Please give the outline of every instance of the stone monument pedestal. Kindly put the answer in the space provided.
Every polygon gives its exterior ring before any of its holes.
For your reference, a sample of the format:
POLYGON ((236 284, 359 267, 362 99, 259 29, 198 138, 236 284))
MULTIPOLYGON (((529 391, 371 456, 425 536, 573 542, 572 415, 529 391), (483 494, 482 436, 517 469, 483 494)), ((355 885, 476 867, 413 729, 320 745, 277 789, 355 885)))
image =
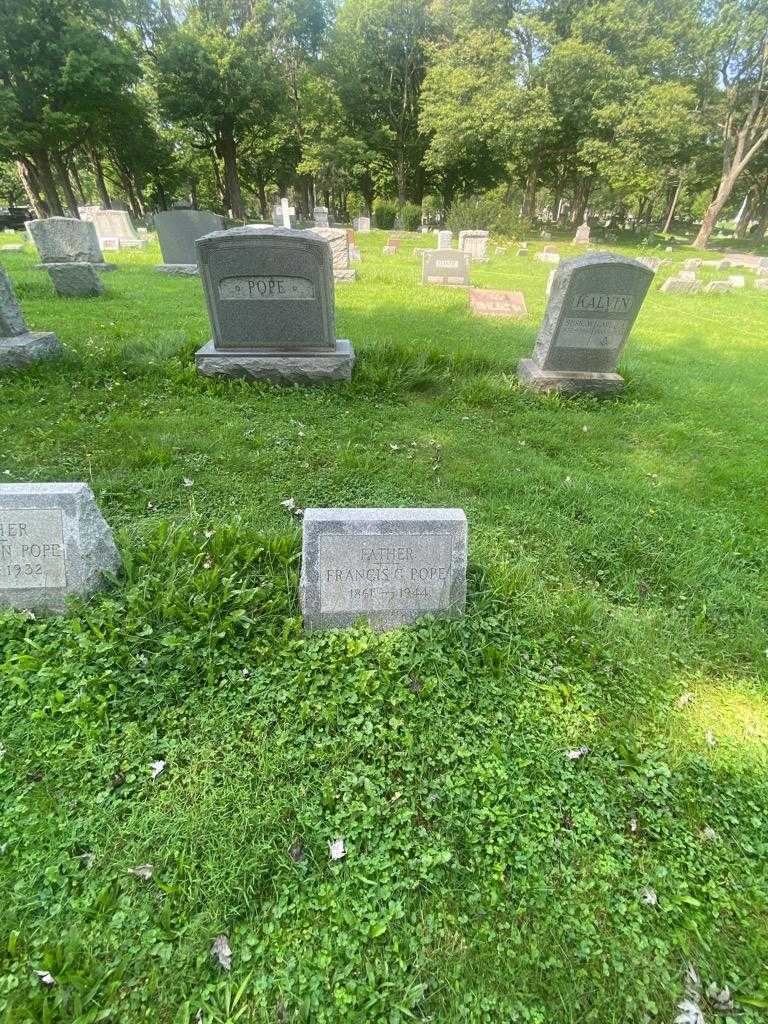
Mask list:
POLYGON ((220 376, 245 378, 270 381, 276 383, 308 385, 339 381, 350 382, 355 359, 355 355, 350 340, 336 340, 336 350, 295 351, 232 349, 217 348, 212 339, 195 353, 197 372, 204 376, 220 376))
POLYGON ((174 276, 198 276, 198 267, 196 263, 179 263, 177 264, 161 264, 154 267, 155 271, 164 274, 174 276))
POLYGON ((10 337, 0 338, 0 369, 25 367, 40 360, 59 356, 63 348, 56 335, 50 332, 27 332, 22 334, 10 337))
POLYGON ((604 396, 619 393, 625 385, 625 380, 616 372, 592 372, 569 370, 553 370, 543 369, 531 358, 521 360, 518 365, 518 379, 523 386, 541 392, 556 392, 563 395, 571 395, 586 394, 604 396))

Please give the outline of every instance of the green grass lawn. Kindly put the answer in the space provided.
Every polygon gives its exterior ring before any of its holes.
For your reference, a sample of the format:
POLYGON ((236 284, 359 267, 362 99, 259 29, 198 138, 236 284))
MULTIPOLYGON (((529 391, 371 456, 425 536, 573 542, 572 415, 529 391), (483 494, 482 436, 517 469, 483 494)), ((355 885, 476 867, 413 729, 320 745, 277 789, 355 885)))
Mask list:
MULTIPOLYGON (((31 252, 3 258, 32 329, 55 331, 66 348, 64 359, 0 378, 0 480, 86 480, 118 537, 127 568, 119 583, 64 617, 37 622, 15 613, 0 614, 0 887, 0 1022, 18 1024, 431 1021, 542 1024, 666 1024, 674 1019, 692 965, 703 984, 730 985, 742 1024, 764 1021, 768 1012, 768 294, 752 287, 730 295, 661 295, 657 275, 625 351, 625 394, 611 402, 534 395, 516 385, 515 363, 532 351, 550 266, 508 254, 472 268, 474 285, 523 290, 530 315, 519 322, 470 317, 466 290, 421 286, 412 237, 398 256, 381 256, 385 233, 359 235, 358 283, 336 289, 338 334, 353 341, 358 357, 352 385, 309 391, 197 378, 192 354, 210 335, 199 281, 155 275, 159 250, 107 255, 120 265, 97 300, 58 300, 31 252), (297 505, 462 506, 470 524, 470 589, 466 618, 375 635, 363 628, 303 636, 297 598, 300 525, 279 503, 292 496, 297 505), (208 950, 221 933, 233 949, 230 973, 215 963, 208 950), (330 863, 329 842, 345 839, 347 857, 330 863), (44 969, 57 980, 48 990, 33 972, 44 969), (130 871, 151 863, 149 880, 130 871), (150 763, 167 763, 153 783, 150 763)), ((707 1023, 725 1019, 701 998, 707 1023)))

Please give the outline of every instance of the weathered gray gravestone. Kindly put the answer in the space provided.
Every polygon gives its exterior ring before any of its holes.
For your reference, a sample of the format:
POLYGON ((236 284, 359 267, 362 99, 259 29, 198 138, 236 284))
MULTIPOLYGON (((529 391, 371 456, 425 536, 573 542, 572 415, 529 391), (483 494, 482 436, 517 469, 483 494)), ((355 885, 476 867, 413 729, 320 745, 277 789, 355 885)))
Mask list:
POLYGON ((422 261, 422 284, 433 284, 469 287, 470 268, 471 258, 467 253, 456 250, 436 249, 424 250, 422 261))
POLYGON ((701 287, 701 283, 697 280, 683 277, 679 275, 670 277, 662 284, 660 291, 666 293, 694 294, 700 291, 701 287))
POLYGON ((19 368, 39 360, 56 356, 61 352, 61 345, 56 335, 50 332, 30 332, 14 294, 10 281, 4 270, 0 267, 0 369, 19 368))
POLYGON ((452 249, 453 237, 452 231, 448 230, 439 230, 436 232, 437 236, 437 245, 438 249, 445 250, 452 249))
POLYGON ((104 262, 95 226, 92 222, 65 217, 51 217, 27 222, 27 230, 37 249, 41 262, 36 269, 47 269, 47 264, 78 263, 89 263, 100 270, 117 270, 116 265, 104 262))
POLYGON ((365 618, 373 629, 387 629, 409 624, 426 615, 462 616, 466 605, 467 528, 465 513, 459 509, 421 508, 309 508, 304 513, 301 579, 301 603, 305 629, 334 629, 354 624, 360 618, 365 618))
POLYGON ((0 606, 39 611, 63 612, 67 596, 73 595, 86 596, 101 584, 105 573, 116 574, 121 566, 121 560, 108 525, 101 516, 90 488, 84 483, 15 483, 0 485, 0 606))
POLYGON ((585 244, 589 244, 590 240, 590 227, 585 220, 581 225, 578 226, 572 244, 578 245, 585 244))
POLYGON ((224 226, 224 218, 207 210, 178 210, 166 210, 155 215, 154 223, 162 253, 163 263, 155 267, 155 271, 178 276, 188 276, 197 274, 197 255, 195 247, 196 240, 215 231, 222 230, 224 226))
POLYGON ((313 220, 316 227, 329 227, 329 211, 327 207, 321 206, 315 206, 313 212, 313 220))
POLYGON ((467 252, 473 260, 480 261, 486 261, 488 257, 489 231, 480 230, 468 230, 466 231, 460 231, 458 244, 459 250, 467 252))
POLYGON ((329 243, 312 231, 277 228, 242 228, 212 233, 197 240, 198 263, 214 337, 196 353, 196 366, 201 375, 236 376, 303 384, 350 380, 355 358, 350 341, 336 339, 332 263, 329 243))
POLYGON ((327 240, 331 250, 334 279, 338 282, 353 282, 356 278, 356 271, 350 267, 349 242, 347 230, 343 228, 315 227, 311 229, 314 233, 327 240))
POLYGON ((120 248, 142 248, 148 244, 147 239, 140 238, 137 234, 127 211, 118 209, 81 208, 80 211, 82 219, 93 223, 100 241, 107 238, 118 238, 120 248))
POLYGON ((550 298, 537 338, 532 358, 520 361, 517 375, 524 385, 537 390, 553 390, 566 394, 586 393, 599 395, 618 392, 625 382, 615 370, 654 273, 636 260, 609 253, 594 253, 569 260, 560 265, 555 275, 550 298))
POLYGON ((83 262, 77 263, 50 263, 44 265, 50 276, 56 292, 61 297, 91 297, 101 295, 104 290, 104 286, 98 274, 92 264, 83 262))

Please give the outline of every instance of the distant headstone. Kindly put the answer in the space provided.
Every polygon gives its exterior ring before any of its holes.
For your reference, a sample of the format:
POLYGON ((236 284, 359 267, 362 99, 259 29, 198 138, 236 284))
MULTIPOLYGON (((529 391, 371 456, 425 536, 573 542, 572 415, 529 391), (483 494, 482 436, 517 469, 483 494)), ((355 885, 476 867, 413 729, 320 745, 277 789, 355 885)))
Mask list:
POLYGON ((650 270, 635 260, 605 252, 584 255, 564 262, 556 272, 544 319, 538 334, 532 358, 520 361, 517 375, 523 384, 536 390, 555 391, 567 394, 584 393, 600 395, 618 392, 625 385, 616 368, 628 336, 639 311, 653 276, 650 270))
POLYGON ((315 227, 329 227, 329 211, 327 207, 321 206, 315 206, 313 212, 313 219, 315 227))
POLYGON ((334 279, 338 282, 353 282, 356 277, 356 271, 350 267, 349 246, 347 230, 343 228, 319 227, 313 227, 313 232, 328 241, 331 251, 334 279))
POLYGON ((278 204, 273 207, 273 226, 279 227, 292 228, 296 226, 295 208, 290 206, 287 198, 283 197, 278 204))
POLYGON ((724 281, 713 281, 707 284, 704 289, 704 293, 730 293, 733 289, 732 284, 728 281, 724 281))
POLYGON ((433 284, 469 287, 470 263, 470 258, 468 254, 456 250, 434 249, 424 250, 422 261, 422 284, 433 284))
POLYGON ((559 264, 561 260, 561 256, 558 253, 545 250, 539 253, 536 257, 538 261, 550 263, 559 264))
POLYGON ((46 269, 48 264, 77 263, 90 263, 100 270, 116 270, 116 264, 108 264, 104 262, 95 226, 92 222, 65 217, 51 217, 27 222, 27 230, 37 249, 41 262, 37 269, 46 269))
POLYGON ((197 274, 195 241, 205 235, 224 228, 224 217, 206 210, 172 209, 155 214, 154 221, 163 258, 163 263, 155 267, 156 271, 173 275, 187 276, 197 274))
POLYGON ((768 291, 768 277, 757 277, 754 281, 754 287, 760 290, 764 290, 768 291))
POLYGON ((54 357, 61 352, 61 345, 55 334, 48 332, 30 332, 18 303, 15 297, 11 283, 5 271, 0 266, 0 369, 19 368, 42 359, 54 357))
POLYGON ((460 251, 467 252, 473 260, 482 262, 488 260, 488 252, 489 234, 487 231, 475 230, 460 231, 458 246, 460 251))
POLYGON ((350 244, 349 249, 349 258, 350 262, 361 262, 361 253, 359 249, 356 245, 350 244))
POLYGON ((439 230, 436 232, 437 236, 437 248, 443 250, 452 249, 453 241, 453 235, 452 231, 446 230, 439 230))
POLYGON ((85 597, 102 584, 105 574, 117 574, 122 564, 110 529, 98 509, 92 492, 85 483, 13 483, 0 485, 0 606, 40 612, 63 612, 69 595, 85 597))
POLYGON ((103 294, 104 286, 92 263, 82 262, 77 263, 49 263, 44 265, 50 276, 56 292, 60 297, 93 297, 103 294))
POLYGON ((505 291, 471 288, 469 294, 471 312, 477 315, 495 318, 522 318, 528 315, 523 293, 519 291, 505 291))
POLYGON ((660 291, 665 293, 694 294, 701 290, 701 282, 695 279, 687 279, 678 275, 670 277, 662 284, 660 291))
POLYGON ((371 231, 371 221, 370 217, 364 216, 360 216, 352 223, 355 230, 361 233, 367 233, 371 231))
POLYGON ((507 251, 507 246, 495 246, 494 253, 496 255, 505 255, 507 251))
POLYGON ((547 241, 551 241, 552 237, 551 233, 545 230, 541 230, 539 236, 541 240, 547 241))
POLYGON ((744 275, 729 275, 728 280, 732 287, 736 289, 740 289, 746 287, 746 280, 744 275))
POLYGON ((350 380, 355 357, 349 340, 337 340, 335 330, 334 288, 330 245, 313 231, 244 227, 209 234, 197 241, 198 263, 214 338, 196 353, 197 372, 207 376, 225 375, 303 384, 350 380))
POLYGON ((642 256, 637 258, 639 263, 640 262, 651 270, 655 272, 659 269, 663 261, 659 257, 642 256))
POLYGON ((527 246, 528 245, 523 245, 517 249, 516 256, 522 258, 526 258, 531 254, 527 246))
POLYGON ((304 513, 301 579, 301 603, 305 630, 334 629, 352 625, 362 617, 373 629, 384 630, 409 624, 427 615, 462 617, 466 605, 467 521, 461 509, 419 508, 309 508, 304 513))
POLYGON ((691 282, 697 280, 695 270, 680 270, 677 276, 679 280, 684 281, 691 282))
POLYGON ((577 229, 572 244, 577 245, 582 245, 589 244, 590 240, 590 227, 586 221, 577 227, 577 229))
POLYGON ((698 269, 702 266, 703 260, 696 258, 690 258, 683 261, 682 266, 683 271, 694 271, 698 269))
POLYGON ((0 247, 0 251, 5 252, 9 252, 16 253, 21 252, 25 249, 23 244, 5 244, 0 247))
POLYGON ((147 239, 141 239, 137 234, 127 211, 118 209, 103 210, 98 208, 81 208, 80 212, 82 219, 93 223, 100 241, 104 238, 117 238, 121 248, 135 248, 147 246, 147 239))

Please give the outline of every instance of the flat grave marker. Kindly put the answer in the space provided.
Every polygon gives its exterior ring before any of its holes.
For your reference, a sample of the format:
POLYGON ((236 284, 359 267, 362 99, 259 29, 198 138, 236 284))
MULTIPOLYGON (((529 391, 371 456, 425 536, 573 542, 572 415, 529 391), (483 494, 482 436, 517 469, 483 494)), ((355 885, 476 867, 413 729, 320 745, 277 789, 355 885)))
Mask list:
POLYGON ((471 312, 478 315, 494 318, 523 318, 527 316, 527 309, 523 293, 519 291, 509 291, 471 288, 469 294, 471 312))

